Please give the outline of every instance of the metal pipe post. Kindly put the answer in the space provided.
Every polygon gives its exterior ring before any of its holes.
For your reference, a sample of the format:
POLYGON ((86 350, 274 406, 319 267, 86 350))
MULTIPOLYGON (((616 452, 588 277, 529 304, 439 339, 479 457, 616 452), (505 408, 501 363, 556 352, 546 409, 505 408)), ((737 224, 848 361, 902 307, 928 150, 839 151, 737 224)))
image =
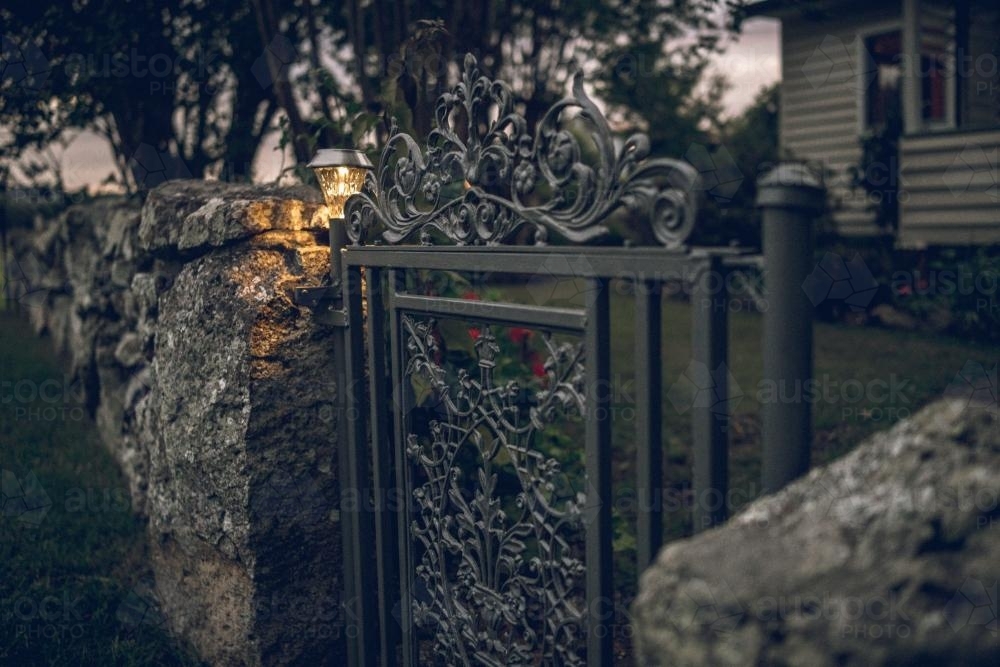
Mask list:
POLYGON ((757 206, 761 208, 768 302, 763 331, 763 365, 765 382, 773 383, 777 390, 769 393, 773 398, 762 406, 763 468, 763 492, 775 492, 808 470, 812 437, 811 408, 804 395, 813 374, 813 307, 802 287, 814 264, 813 226, 815 217, 824 208, 825 191, 820 179, 803 164, 780 164, 758 182, 757 206), (798 397, 783 401, 782 396, 798 397))

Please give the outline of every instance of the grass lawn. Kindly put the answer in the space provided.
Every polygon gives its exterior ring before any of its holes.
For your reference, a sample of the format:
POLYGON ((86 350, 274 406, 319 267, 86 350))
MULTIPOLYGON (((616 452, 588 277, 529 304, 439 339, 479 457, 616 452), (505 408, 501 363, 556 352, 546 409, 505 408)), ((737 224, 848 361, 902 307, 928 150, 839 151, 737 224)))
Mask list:
POLYGON ((45 342, 37 340, 22 320, 0 311, 0 470, 2 474, 3 510, 0 514, 0 665, 173 665, 196 664, 172 643, 159 626, 163 619, 146 602, 150 598, 144 585, 151 575, 145 560, 145 525, 132 516, 126 483, 77 402, 79 391, 68 385, 45 342))
MULTIPOLYGON (((813 465, 824 464, 850 450, 867 435, 886 428, 942 395, 968 360, 986 362, 995 356, 994 348, 938 336, 876 328, 817 323, 814 328, 814 374, 817 390, 811 400, 814 424, 813 465)), ((736 400, 731 431, 730 469, 734 490, 732 500, 736 508, 759 494, 760 456, 760 404, 774 396, 774 386, 764 381, 761 357, 762 317, 753 314, 735 313, 730 316, 729 338, 730 342, 729 367, 738 390, 731 390, 736 400)), ((690 308, 682 302, 668 301, 664 304, 664 330, 667 336, 663 388, 668 392, 681 376, 690 360, 690 308)), ((684 418, 684 401, 677 399, 691 396, 679 391, 664 401, 665 437, 669 446, 667 477, 675 482, 685 480, 690 466, 690 421, 684 418)), ((612 303, 613 329, 617 323, 623 331, 615 337, 613 360, 619 360, 624 382, 632 377, 631 301, 619 298, 612 303)), ((784 392, 788 399, 799 400, 787 387, 784 392)))

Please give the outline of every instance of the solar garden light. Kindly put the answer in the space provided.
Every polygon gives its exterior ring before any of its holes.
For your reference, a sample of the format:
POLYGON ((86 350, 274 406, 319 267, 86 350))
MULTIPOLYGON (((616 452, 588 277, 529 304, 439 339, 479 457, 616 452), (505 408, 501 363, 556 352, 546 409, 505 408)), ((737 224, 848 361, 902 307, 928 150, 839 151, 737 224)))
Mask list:
POLYGON ((346 229, 343 216, 346 202, 351 196, 360 193, 364 183, 366 173, 374 167, 362 151, 350 149, 320 149, 307 166, 314 170, 325 200, 331 212, 330 226, 331 264, 331 273, 335 285, 341 281, 341 251, 346 244, 346 229))
MULTIPOLYGON (((368 172, 374 167, 361 151, 349 149, 320 149, 307 166, 313 169, 330 212, 329 224, 331 257, 330 262, 331 283, 329 287, 311 288, 296 288, 294 296, 295 303, 312 308, 318 322, 332 327, 334 336, 333 357, 336 379, 336 405, 343 409, 348 405, 349 381, 353 374, 349 369, 353 363, 363 363, 363 356, 356 349, 348 351, 352 339, 348 334, 347 310, 344 306, 343 252, 347 243, 345 205, 349 198, 361 192, 368 172)), ((345 513, 342 524, 343 556, 344 571, 349 573, 345 587, 345 613, 350 618, 364 617, 363 594, 355 587, 366 588, 366 582, 360 572, 364 571, 353 554, 354 539, 363 539, 363 525, 356 513, 345 513)), ((358 428, 359 421, 344 414, 336 420, 339 480, 341 488, 341 508, 351 501, 350 494, 366 485, 360 461, 352 456, 348 444, 352 437, 351 431, 358 428)), ((357 656, 355 647, 352 642, 348 647, 348 664, 364 664, 357 656)), ((364 641, 369 644, 376 641, 371 626, 366 626, 364 641)), ((374 582, 368 580, 367 587, 374 587, 374 582)), ((363 328, 363 321, 355 324, 363 328)))
POLYGON ((351 149, 320 149, 307 166, 314 170, 324 197, 334 219, 343 220, 345 202, 351 196, 360 192, 367 172, 374 167, 363 152, 351 149))
POLYGON ((330 270, 333 284, 328 288, 296 288, 295 293, 295 302, 302 305, 315 306, 319 301, 329 298, 337 299, 341 288, 342 261, 341 253, 346 244, 346 230, 344 218, 345 202, 352 196, 361 192, 367 172, 374 167, 364 153, 358 150, 333 148, 331 149, 319 149, 307 166, 313 169, 331 216, 329 221, 330 233, 331 263, 330 270))

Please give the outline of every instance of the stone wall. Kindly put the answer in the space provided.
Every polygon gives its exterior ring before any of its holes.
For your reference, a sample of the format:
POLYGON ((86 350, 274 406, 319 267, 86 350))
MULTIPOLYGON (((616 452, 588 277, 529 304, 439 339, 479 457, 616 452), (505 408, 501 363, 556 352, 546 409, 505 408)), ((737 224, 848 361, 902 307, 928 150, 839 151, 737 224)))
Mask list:
POLYGON ((759 499, 722 527, 667 545, 643 576, 633 612, 642 665, 808 665, 818 667, 852 665, 1000 665, 998 634, 998 580, 1000 576, 1000 424, 995 408, 978 407, 967 398, 940 400, 886 432, 876 434, 839 461, 813 471, 776 494, 759 499))
POLYGON ((329 264, 327 210, 313 190, 174 181, 152 190, 141 209, 136 201, 105 199, 71 208, 54 220, 37 219, 33 229, 11 231, 15 296, 39 333, 48 335, 79 385, 102 438, 126 473, 135 510, 148 521, 157 600, 171 628, 212 664, 341 664, 339 610, 341 583, 330 330, 314 322, 311 312, 290 302, 289 288, 326 283, 329 264))

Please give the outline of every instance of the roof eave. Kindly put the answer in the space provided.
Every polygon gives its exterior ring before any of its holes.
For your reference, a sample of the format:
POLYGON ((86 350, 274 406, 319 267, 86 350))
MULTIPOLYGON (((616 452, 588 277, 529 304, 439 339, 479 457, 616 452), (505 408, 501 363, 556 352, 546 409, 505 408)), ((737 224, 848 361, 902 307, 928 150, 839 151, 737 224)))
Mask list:
POLYGON ((830 8, 838 4, 838 0, 760 0, 744 7, 740 10, 745 18, 765 17, 782 18, 794 14, 813 14, 830 8))

